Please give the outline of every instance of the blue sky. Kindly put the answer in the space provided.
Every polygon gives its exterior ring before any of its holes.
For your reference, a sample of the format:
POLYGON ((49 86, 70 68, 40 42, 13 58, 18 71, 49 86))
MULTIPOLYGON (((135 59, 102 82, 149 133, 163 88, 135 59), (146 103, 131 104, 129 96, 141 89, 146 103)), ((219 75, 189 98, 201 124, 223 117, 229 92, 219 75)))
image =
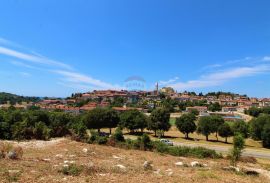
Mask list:
POLYGON ((270 0, 228 0, 224 1, 210 0, 135 0, 68 0, 48 0, 44 1, 28 0, 10 0, 1 2, 0 7, 0 91, 10 92, 23 95, 46 96, 68 96, 73 92, 82 92, 97 89, 120 89, 125 88, 125 80, 131 76, 141 76, 146 82, 144 87, 148 90, 153 89, 155 83, 159 82, 161 86, 172 86, 179 92, 184 90, 200 92, 217 91, 228 91, 260 97, 270 97, 269 73, 270 69, 270 0))

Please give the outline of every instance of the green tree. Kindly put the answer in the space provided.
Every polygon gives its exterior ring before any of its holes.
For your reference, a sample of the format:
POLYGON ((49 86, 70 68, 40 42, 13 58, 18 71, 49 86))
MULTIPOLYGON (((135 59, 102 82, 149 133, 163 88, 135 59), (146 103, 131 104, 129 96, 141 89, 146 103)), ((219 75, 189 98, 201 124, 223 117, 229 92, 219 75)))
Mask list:
POLYGON ((218 129, 218 132, 219 136, 223 137, 224 139, 225 137, 225 141, 227 144, 227 138, 233 136, 233 132, 229 124, 227 123, 222 124, 218 129))
POLYGON ((189 112, 195 116, 198 116, 199 115, 199 111, 197 109, 193 109, 189 112))
POLYGON ((105 119, 106 113, 105 109, 100 108, 96 108, 88 112, 84 115, 82 121, 83 119, 84 124, 86 125, 88 129, 97 129, 99 133, 100 131, 100 129, 105 127, 106 126, 106 122, 105 119))
POLYGON ((225 121, 224 120, 222 116, 216 115, 212 115, 214 116, 209 116, 211 117, 211 121, 212 129, 216 134, 217 142, 218 140, 218 130, 220 126, 224 124, 225 121))
POLYGON ((175 124, 179 131, 185 134, 185 138, 188 139, 189 137, 189 133, 192 133, 196 131, 196 123, 195 125, 196 116, 191 113, 187 114, 183 114, 181 117, 177 118, 175 124))
POLYGON ((51 135, 54 137, 61 137, 69 134, 68 124, 73 123, 74 121, 74 117, 73 115, 62 112, 52 112, 51 114, 50 112, 49 118, 50 122, 49 126, 52 131, 51 130, 51 135))
POLYGON ((208 108, 209 110, 210 111, 214 112, 219 111, 221 111, 222 108, 218 102, 217 102, 210 104, 208 108))
POLYGON ((118 113, 114 110, 110 109, 106 109, 105 114, 104 118, 105 117, 104 121, 105 119, 105 126, 107 129, 108 127, 111 135, 111 129, 117 127, 117 126, 119 123, 120 119, 118 113))
POLYGON ((266 114, 262 114, 257 118, 252 119, 249 123, 251 135, 252 138, 256 140, 262 140, 262 133, 264 129, 267 124, 270 124, 270 115, 266 114))
POLYGON ((123 127, 128 129, 132 132, 133 132, 138 129, 140 129, 142 133, 145 127, 146 129, 147 125, 147 116, 140 112, 141 111, 135 110, 130 110, 123 112, 120 116, 120 125, 123 127))
POLYGON ((162 102, 161 102, 164 109, 165 109, 169 112, 174 112, 174 108, 176 104, 176 102, 169 97, 167 98, 162 100, 162 102))
POLYGON ((211 116, 204 116, 200 118, 198 125, 197 132, 204 135, 205 136, 207 141, 209 140, 208 138, 210 134, 215 132, 215 129, 212 124, 212 120, 211 116))
POLYGON ((232 128, 235 134, 239 133, 245 138, 247 138, 249 135, 249 127, 247 123, 241 120, 237 120, 239 121, 235 121, 233 124, 232 128))
POLYGON ((266 124, 268 125, 265 125, 262 133, 262 137, 261 138, 263 143, 263 147, 268 148, 270 148, 270 124, 266 124))
POLYGON ((245 145, 245 141, 242 135, 241 134, 237 134, 234 136, 233 143, 233 148, 231 152, 231 162, 233 166, 236 166, 237 162, 240 158, 243 151, 245 145))
POLYGON ((149 129, 154 131, 156 136, 158 130, 161 131, 161 136, 164 136, 164 131, 168 131, 170 129, 171 125, 169 121, 170 121, 170 114, 167 110, 163 109, 156 109, 154 110, 153 110, 150 116, 149 124, 148 127, 149 129))

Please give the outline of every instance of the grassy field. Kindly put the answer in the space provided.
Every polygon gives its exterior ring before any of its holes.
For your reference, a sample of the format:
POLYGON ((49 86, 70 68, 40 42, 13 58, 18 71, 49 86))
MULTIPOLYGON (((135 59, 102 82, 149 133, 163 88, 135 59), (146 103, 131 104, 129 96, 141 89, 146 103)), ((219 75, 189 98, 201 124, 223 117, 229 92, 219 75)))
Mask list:
MULTIPOLYGON (((41 142, 37 141, 23 142, 18 144, 24 149, 24 157, 20 160, 12 160, 4 159, 0 160, 0 183, 10 182, 37 183, 72 182, 76 183, 91 182, 118 182, 122 183, 131 182, 166 182, 170 183, 179 182, 190 182, 197 183, 202 182, 215 183, 219 182, 254 183, 265 183, 270 181, 263 176, 250 176, 222 170, 222 168, 229 165, 229 161, 224 159, 212 160, 214 159, 203 159, 176 157, 161 154, 153 152, 120 149, 107 146, 93 145, 72 141, 67 138, 51 142, 41 142), (174 164, 180 161, 189 165, 193 161, 197 161, 204 164, 208 164, 206 168, 178 167, 174 164), (153 170, 144 170, 143 165, 144 161, 151 161, 153 165, 153 170), (67 164, 73 168, 69 175, 62 169, 67 164)), ((243 167, 249 166, 260 169, 264 167, 269 167, 269 162, 264 162, 263 166, 260 163, 254 164, 240 162, 238 166, 243 167)))

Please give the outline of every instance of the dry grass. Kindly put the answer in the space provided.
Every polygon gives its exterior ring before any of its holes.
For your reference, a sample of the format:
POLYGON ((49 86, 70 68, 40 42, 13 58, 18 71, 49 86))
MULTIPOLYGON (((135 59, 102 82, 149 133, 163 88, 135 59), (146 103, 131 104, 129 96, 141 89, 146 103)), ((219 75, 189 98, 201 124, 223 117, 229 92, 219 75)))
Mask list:
POLYGON ((8 154, 11 152, 14 153, 13 159, 21 159, 23 155, 23 151, 22 147, 15 145, 11 144, 13 143, 2 142, 1 144, 0 142, 0 159, 4 158, 8 158, 8 154))
MULTIPOLYGON (((127 150, 105 146, 93 145, 76 142, 67 139, 38 149, 33 146, 24 148, 24 155, 22 159, 13 161, 6 159, 0 160, 0 182, 21 182, 25 183, 36 182, 40 182, 44 183, 49 182, 111 182, 197 182, 207 182, 211 183, 222 182, 257 183, 270 182, 262 176, 257 177, 238 175, 232 172, 223 171, 221 168, 228 165, 230 161, 224 160, 219 160, 201 159, 174 157, 168 155, 164 155, 152 152, 147 152, 132 150, 127 150), (79 167, 83 167, 82 172, 77 176, 69 176, 65 175, 60 171, 65 163, 65 161, 71 162, 79 167), (208 164, 207 168, 176 167, 175 163, 179 161, 189 164, 193 161, 197 161, 208 164), (144 171, 143 164, 145 160, 153 162, 154 170, 144 171), (115 165, 124 165, 126 169, 119 168, 115 165), (82 151, 85 148, 89 149, 87 153, 82 151), (158 174, 153 171, 160 170, 158 174), (168 172, 172 172, 171 176, 168 172)), ((246 163, 241 163, 242 166, 250 166, 260 168, 260 164, 254 164, 250 165, 246 163)))

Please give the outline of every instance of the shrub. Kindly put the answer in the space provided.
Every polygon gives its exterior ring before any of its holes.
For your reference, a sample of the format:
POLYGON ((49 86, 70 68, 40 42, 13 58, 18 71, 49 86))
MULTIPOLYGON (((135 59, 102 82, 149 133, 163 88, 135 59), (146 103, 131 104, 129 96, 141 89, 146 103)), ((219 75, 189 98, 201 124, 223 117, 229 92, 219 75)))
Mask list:
POLYGON ((126 139, 125 142, 125 147, 128 149, 135 149, 135 141, 130 139, 126 139))
POLYGON ((108 137, 106 136, 100 136, 99 133, 93 130, 90 131, 91 135, 88 141, 88 143, 93 144, 91 143, 96 143, 102 145, 102 144, 106 144, 108 141, 108 137))
POLYGON ((35 129, 34 127, 33 133, 36 139, 44 140, 48 140, 50 137, 51 129, 48 128, 45 123, 41 122, 39 122, 35 124, 35 129))
POLYGON ((90 144, 95 142, 98 138, 99 136, 98 132, 97 132, 94 130, 90 130, 90 133, 91 135, 88 141, 89 144, 90 142, 90 144))
POLYGON ((145 150, 143 151, 148 150, 152 150, 153 146, 152 148, 152 143, 150 137, 146 134, 141 135, 143 136, 138 137, 134 144, 134 146, 136 149, 145 150))
POLYGON ((233 143, 233 150, 232 148, 230 156, 231 158, 231 164, 234 166, 236 166, 237 161, 240 159, 243 149, 244 149, 245 141, 241 134, 237 134, 234 136, 233 143))
POLYGON ((152 141, 153 148, 158 152, 163 153, 167 153, 169 150, 169 146, 159 141, 154 141, 153 143, 152 141))
POLYGON ((83 170, 83 166, 77 166, 76 164, 72 164, 67 166, 62 167, 62 169, 58 171, 64 174, 65 175, 77 176, 80 175, 83 170))
POLYGON ((169 147, 169 149, 168 153, 174 156, 190 156, 198 158, 220 158, 221 156, 221 155, 216 153, 216 151, 208 149, 201 147, 196 147, 194 148, 182 146, 178 146, 176 147, 169 147))
POLYGON ((99 145, 106 144, 108 140, 108 138, 103 136, 98 136, 98 139, 97 137, 96 141, 99 145))
POLYGON ((86 132, 87 128, 85 124, 81 122, 78 122, 72 126, 72 128, 75 133, 76 137, 78 137, 78 139, 85 139, 86 135, 86 132))
POLYGON ((115 139, 117 142, 124 142, 125 140, 122 132, 120 128, 118 127, 115 132, 112 136, 111 138, 115 139))

